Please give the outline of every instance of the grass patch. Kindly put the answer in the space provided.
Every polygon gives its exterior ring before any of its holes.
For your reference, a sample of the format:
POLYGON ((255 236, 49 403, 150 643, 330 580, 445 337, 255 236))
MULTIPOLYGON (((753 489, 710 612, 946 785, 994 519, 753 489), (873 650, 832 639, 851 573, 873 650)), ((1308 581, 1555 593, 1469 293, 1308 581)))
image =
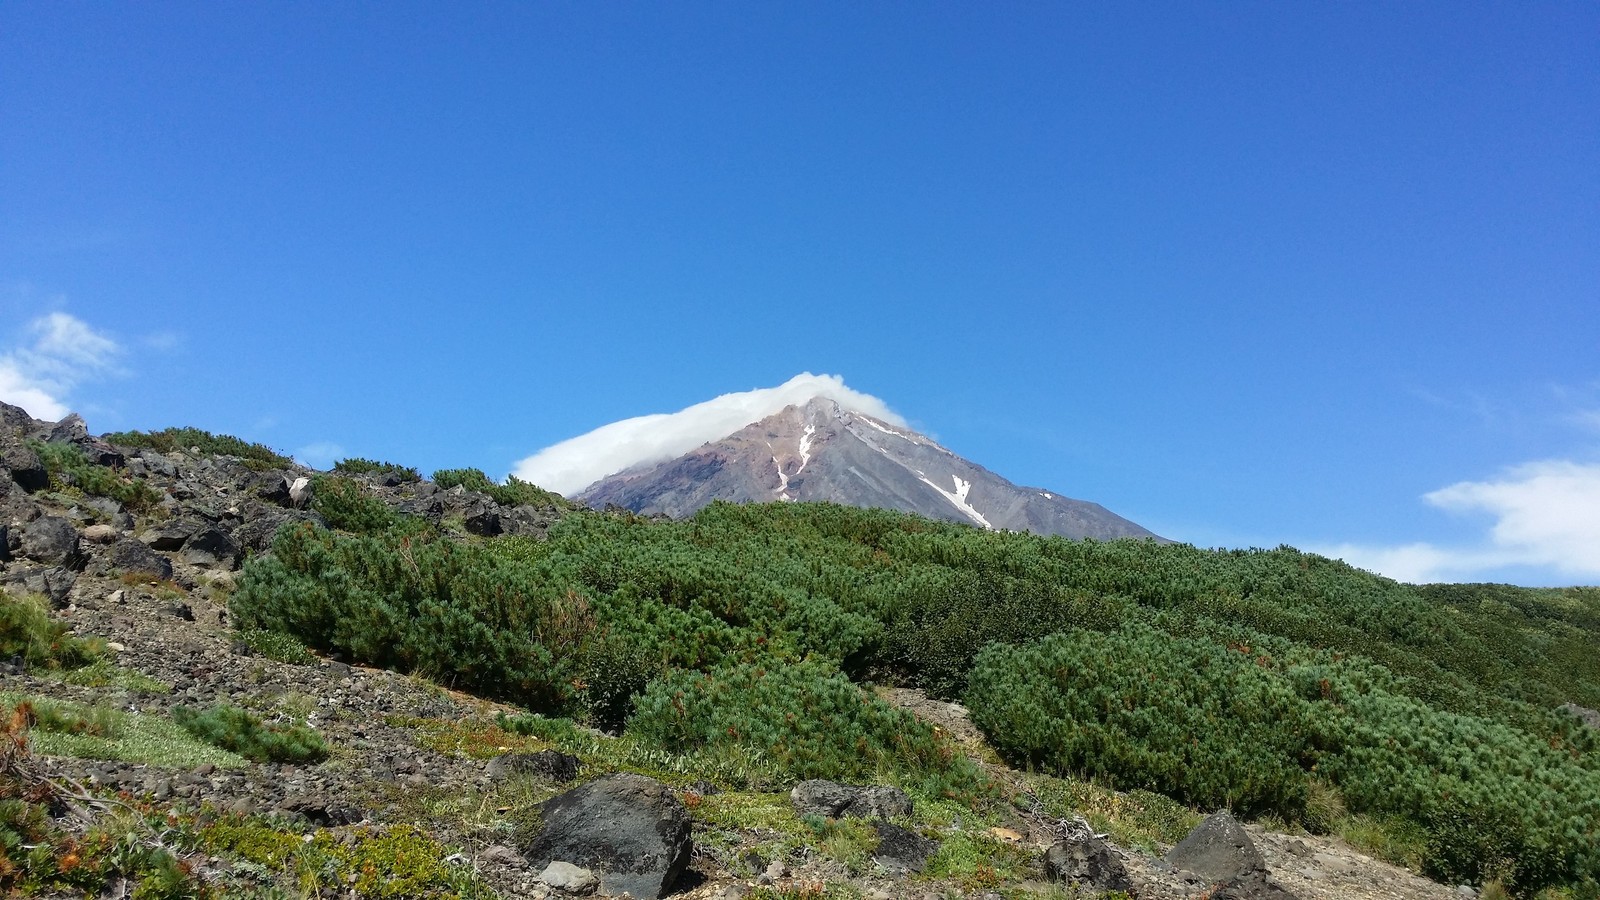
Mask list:
MULTIPOLYGON (((227 768, 240 768, 247 763, 241 756, 201 742, 170 720, 156 715, 109 710, 115 717, 115 735, 52 731, 41 728, 30 733, 30 746, 36 752, 42 754, 149 764, 169 768, 191 768, 206 764, 227 768)), ((112 716, 82 704, 46 699, 15 692, 0 692, 0 706, 8 709, 27 701, 38 711, 47 708, 63 721, 112 721, 112 716)))
POLYGON ((78 686, 100 688, 113 688, 134 693, 153 695, 164 695, 172 693, 173 685, 131 669, 119 666, 104 657, 79 668, 45 673, 45 679, 78 686))
POLYGON ((1419 826, 1407 820, 1397 818, 1354 815, 1343 818, 1334 824, 1333 832, 1352 847, 1364 853, 1416 872, 1422 872, 1427 850, 1428 840, 1425 831, 1419 826))
POLYGON ((279 632, 260 629, 244 629, 235 632, 234 638, 257 654, 272 660, 295 665, 313 665, 319 662, 318 657, 309 650, 302 642, 292 636, 279 632))
POLYGON ((974 831, 960 831, 941 836, 939 850, 930 858, 922 876, 927 879, 956 881, 969 890, 992 890, 1004 883, 1018 880, 1028 875, 1036 853, 974 831))
POLYGON ((1025 785, 1031 797, 1019 798, 1019 803, 1033 803, 1036 812, 1051 818, 1064 818, 1081 814, 1097 832, 1109 833, 1117 844, 1154 853, 1178 843, 1204 818, 1201 814, 1165 796, 1142 790, 1120 792, 1088 781, 1043 775, 1025 775, 1025 785))

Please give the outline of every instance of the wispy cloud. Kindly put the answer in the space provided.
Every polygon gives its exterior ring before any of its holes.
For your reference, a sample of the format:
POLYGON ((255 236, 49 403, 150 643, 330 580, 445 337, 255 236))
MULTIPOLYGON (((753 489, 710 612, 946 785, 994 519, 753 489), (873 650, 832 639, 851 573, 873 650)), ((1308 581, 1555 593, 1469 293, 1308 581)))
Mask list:
POLYGON ((817 396, 828 398, 866 414, 903 427, 907 423, 880 399, 848 388, 840 375, 813 375, 807 371, 776 387, 726 394, 670 414, 656 414, 622 420, 546 448, 516 463, 513 475, 562 494, 572 494, 609 475, 637 466, 671 459, 734 432, 794 404, 802 404, 817 396))
POLYGON ((1467 546, 1441 546, 1429 543, 1384 546, 1345 544, 1315 550, 1402 581, 1421 582, 1471 580, 1486 572, 1513 567, 1537 567, 1575 581, 1600 582, 1600 465, 1565 460, 1547 460, 1516 466, 1495 480, 1462 482, 1428 493, 1422 499, 1438 508, 1461 515, 1488 514, 1494 522, 1480 540, 1467 546))
POLYGON ((36 318, 27 325, 25 343, 0 354, 0 399, 26 409, 33 416, 49 420, 59 419, 69 414, 68 396, 80 383, 115 373, 122 349, 117 342, 72 315, 57 311, 36 318))
POLYGON ((337 443, 329 441, 318 441, 293 451, 293 456, 296 461, 305 466, 316 469, 329 469, 334 462, 346 456, 347 452, 343 446, 337 443))

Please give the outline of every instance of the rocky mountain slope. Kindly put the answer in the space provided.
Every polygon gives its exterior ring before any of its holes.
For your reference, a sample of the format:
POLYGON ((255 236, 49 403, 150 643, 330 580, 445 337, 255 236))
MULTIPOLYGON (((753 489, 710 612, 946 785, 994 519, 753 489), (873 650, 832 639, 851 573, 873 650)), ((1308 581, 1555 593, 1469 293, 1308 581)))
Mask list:
POLYGON ((992 529, 1005 529, 1076 538, 1160 538, 1144 528, 1091 502, 1067 498, 1052 491, 1017 486, 983 467, 955 455, 927 437, 845 408, 832 399, 816 398, 803 405, 792 406, 675 459, 611 476, 585 489, 575 499, 598 508, 611 503, 640 513, 685 517, 717 499, 733 502, 826 501, 850 506, 891 509, 992 529))
MULTIPOLYGON (((672 754, 455 692, 416 677, 349 664, 233 628, 228 603, 240 566, 286 524, 318 522, 309 469, 182 448, 165 452, 113 444, 90 435, 79 418, 44 424, 0 403, 0 604, 40 603, 68 635, 105 641, 99 662, 57 671, 18 652, 0 683, 6 710, 22 700, 35 705, 0 734, 1 835, 33 835, 0 845, 0 891, 56 896, 547 897, 610 894, 617 884, 659 884, 662 895, 694 898, 1078 897, 1113 888, 1141 898, 1272 897, 1444 900, 1462 893, 1363 856, 1332 838, 1283 834, 1212 818, 1180 842, 1201 816, 1168 802, 1014 771, 999 764, 959 707, 909 690, 885 693, 985 762, 1004 798, 978 811, 942 803, 911 805, 876 787, 866 820, 845 814, 856 789, 810 783, 729 790, 672 754), (199 745, 169 726, 176 710, 218 704, 247 711, 264 722, 309 726, 329 747, 321 761, 258 761, 199 745), (601 800, 571 791, 574 783, 601 787, 614 818, 589 844, 617 843, 631 822, 673 821, 673 878, 609 880, 605 853, 561 841, 578 836, 552 828, 561 810, 601 800), (76 474, 50 464, 62 447, 82 456, 76 474), (538 856, 553 845, 585 865, 538 856), (139 485, 126 501, 94 493, 139 485), (29 802, 42 818, 22 821, 29 802)), ((486 494, 375 472, 355 479, 366 495, 470 541, 511 532, 537 538, 566 512, 557 506, 504 506, 486 494)), ((794 490, 822 459, 797 445, 789 458, 794 490)))

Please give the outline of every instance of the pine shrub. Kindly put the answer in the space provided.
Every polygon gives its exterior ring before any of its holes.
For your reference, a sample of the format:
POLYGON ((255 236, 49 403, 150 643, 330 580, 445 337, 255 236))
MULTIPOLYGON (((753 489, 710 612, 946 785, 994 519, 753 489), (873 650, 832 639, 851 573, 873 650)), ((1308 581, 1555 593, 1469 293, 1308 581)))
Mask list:
POLYGON ((312 481, 312 507, 332 528, 357 533, 373 533, 392 527, 399 522, 399 516, 381 500, 370 493, 365 485, 352 479, 334 476, 318 475, 312 481))
POLYGON ((162 453, 198 451, 203 454, 231 456, 273 468, 283 469, 293 465, 293 460, 275 452, 263 444, 248 442, 228 434, 216 434, 194 427, 173 427, 162 430, 149 432, 132 431, 107 433, 102 438, 115 445, 139 449, 148 448, 162 453))
POLYGON ((235 753, 257 762, 301 763, 319 761, 327 756, 328 750, 324 741, 315 731, 302 725, 283 727, 265 724, 250 712, 230 704, 220 703, 202 711, 180 706, 173 709, 173 720, 188 732, 212 745, 235 753))
POLYGON ((96 641, 79 638, 70 633, 68 626, 49 617, 47 601, 38 595, 15 596, 0 591, 0 658, 9 660, 19 658, 30 668, 49 669, 75 669, 91 664, 101 657, 104 648, 96 641))
POLYGON ((418 482, 422 477, 416 468, 385 461, 380 461, 356 457, 342 459, 335 462, 332 470, 343 475, 393 475, 403 482, 418 482))
POLYGON ((679 753, 712 753, 734 749, 756 751, 764 761, 794 779, 823 778, 866 781, 886 777, 915 781, 932 778, 963 792, 979 791, 983 783, 975 764, 938 739, 928 724, 867 694, 840 673, 814 661, 771 669, 755 666, 724 667, 701 673, 678 671, 654 681, 639 699, 627 726, 629 734, 679 753))

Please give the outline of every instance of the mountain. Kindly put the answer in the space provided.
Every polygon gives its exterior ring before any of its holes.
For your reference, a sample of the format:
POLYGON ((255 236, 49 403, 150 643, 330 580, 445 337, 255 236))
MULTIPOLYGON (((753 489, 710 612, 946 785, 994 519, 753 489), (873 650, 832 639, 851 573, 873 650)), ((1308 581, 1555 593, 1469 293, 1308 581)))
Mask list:
POLYGON ((1015 485, 981 466, 960 457, 922 435, 843 406, 831 399, 820 397, 789 407, 677 458, 616 473, 589 486, 574 498, 595 508, 612 504, 643 513, 684 517, 718 499, 735 502, 826 501, 852 506, 886 508, 998 530, 1014 530, 1078 538, 1163 538, 1097 504, 1065 497, 1053 491, 1015 485))

